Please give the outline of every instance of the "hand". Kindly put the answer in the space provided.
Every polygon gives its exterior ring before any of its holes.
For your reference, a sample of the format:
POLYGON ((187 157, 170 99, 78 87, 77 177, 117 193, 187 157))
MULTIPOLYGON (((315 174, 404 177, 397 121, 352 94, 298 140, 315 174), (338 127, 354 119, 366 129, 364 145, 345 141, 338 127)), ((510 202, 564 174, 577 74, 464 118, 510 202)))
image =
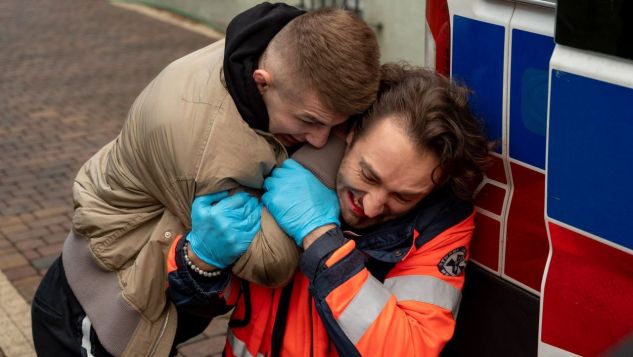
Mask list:
POLYGON ((297 244, 301 247, 305 237, 316 228, 329 224, 340 225, 339 220, 340 207, 335 191, 329 189, 324 185, 309 171, 294 160, 288 159, 280 167, 273 170, 272 175, 264 181, 264 188, 268 191, 263 195, 262 200, 276 221, 287 234, 294 238, 297 244))
POLYGON ((224 192, 201 196, 195 199, 192 206, 192 231, 188 234, 187 239, 194 254, 208 264, 223 269, 239 258, 247 249, 260 227, 262 206, 258 199, 242 191, 230 197, 226 191, 224 192))

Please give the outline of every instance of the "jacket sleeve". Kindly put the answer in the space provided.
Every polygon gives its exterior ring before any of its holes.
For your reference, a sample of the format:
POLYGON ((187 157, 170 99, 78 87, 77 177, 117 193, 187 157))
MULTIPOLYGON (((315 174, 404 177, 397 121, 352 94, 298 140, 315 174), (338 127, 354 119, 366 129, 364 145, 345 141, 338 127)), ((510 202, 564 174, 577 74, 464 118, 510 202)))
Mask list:
MULTIPOLYGON (((246 253, 235 263, 232 270, 236 275, 245 280, 269 287, 278 287, 286 285, 292 278, 299 263, 299 250, 293 239, 289 238, 277 224, 264 206, 262 213, 261 229, 254 238, 246 253)), ((345 149, 345 142, 342 136, 331 135, 326 145, 322 148, 318 149, 307 144, 298 149, 291 157, 309 170, 324 184, 331 189, 335 189, 335 180, 339 165, 345 149)))
POLYGON ((472 214, 467 219, 446 230, 416 250, 414 246, 407 256, 393 268, 382 283, 371 275, 365 266, 365 256, 356 248, 354 241, 345 239, 339 228, 331 230, 315 242, 301 258, 301 269, 310 281, 310 292, 329 335, 341 355, 380 356, 384 355, 417 356, 439 355, 443 347, 453 334, 456 314, 464 281, 463 269, 459 269, 456 276, 451 275, 456 271, 451 270, 451 257, 461 252, 462 266, 468 257, 468 247, 474 227, 472 214))
POLYGON ((289 238, 285 233, 277 224, 265 207, 262 209, 261 222, 261 229, 256 234, 248 249, 234 264, 232 270, 235 275, 245 280, 269 287, 277 287, 285 285, 293 276, 299 263, 299 250, 293 239, 289 238))
POLYGON ((216 277, 204 277, 192 271, 185 262, 184 249, 185 236, 183 235, 177 238, 170 248, 167 261, 168 273, 168 282, 167 291, 171 300, 177 307, 194 315, 211 318, 224 314, 234 306, 240 293, 240 279, 236 277, 226 270, 216 277))

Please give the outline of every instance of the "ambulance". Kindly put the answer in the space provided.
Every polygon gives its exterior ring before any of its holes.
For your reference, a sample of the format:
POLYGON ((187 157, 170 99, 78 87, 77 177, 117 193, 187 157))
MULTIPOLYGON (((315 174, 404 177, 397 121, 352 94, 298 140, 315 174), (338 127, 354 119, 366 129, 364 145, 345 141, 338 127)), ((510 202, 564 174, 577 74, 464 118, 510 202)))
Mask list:
POLYGON ((497 142, 492 164, 476 196, 477 228, 471 248, 471 259, 454 337, 443 353, 448 356, 607 356, 633 347, 633 230, 627 226, 633 223, 633 0, 426 0, 427 39, 426 62, 472 89, 471 102, 473 110, 484 122, 488 136, 497 142))

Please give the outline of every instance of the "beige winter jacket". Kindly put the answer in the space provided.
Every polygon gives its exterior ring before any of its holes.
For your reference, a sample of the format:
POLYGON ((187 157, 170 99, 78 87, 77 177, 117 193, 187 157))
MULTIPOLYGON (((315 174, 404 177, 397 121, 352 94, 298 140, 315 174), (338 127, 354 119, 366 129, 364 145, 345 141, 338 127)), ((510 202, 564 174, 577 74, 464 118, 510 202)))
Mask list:
MULTIPOLYGON (((73 229, 64 246, 63 263, 70 286, 87 314, 102 344, 113 355, 144 356, 163 356, 169 352, 176 328, 175 308, 165 295, 166 273, 166 253, 173 238, 191 229, 190 211, 194 196, 241 187, 260 189, 265 176, 287 157, 284 147, 269 134, 254 131, 241 118, 221 79, 224 41, 218 41, 169 65, 150 83, 135 101, 120 135, 94 155, 79 171, 73 187, 75 209, 73 219, 73 229)), ((262 231, 256 236, 247 253, 238 260, 233 270, 241 278, 270 286, 279 286, 291 278, 298 262, 299 252, 293 240, 288 238, 264 209, 262 216, 262 231)))

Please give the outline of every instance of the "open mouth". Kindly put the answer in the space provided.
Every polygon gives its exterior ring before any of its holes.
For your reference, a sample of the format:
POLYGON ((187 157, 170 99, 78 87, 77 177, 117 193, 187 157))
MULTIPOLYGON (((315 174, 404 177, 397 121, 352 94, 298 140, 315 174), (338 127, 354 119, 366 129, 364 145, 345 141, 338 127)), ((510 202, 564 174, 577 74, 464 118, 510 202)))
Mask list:
POLYGON ((353 193, 350 191, 348 191, 348 197, 352 210, 357 216, 362 217, 364 216, 364 210, 360 206, 356 204, 353 193))

